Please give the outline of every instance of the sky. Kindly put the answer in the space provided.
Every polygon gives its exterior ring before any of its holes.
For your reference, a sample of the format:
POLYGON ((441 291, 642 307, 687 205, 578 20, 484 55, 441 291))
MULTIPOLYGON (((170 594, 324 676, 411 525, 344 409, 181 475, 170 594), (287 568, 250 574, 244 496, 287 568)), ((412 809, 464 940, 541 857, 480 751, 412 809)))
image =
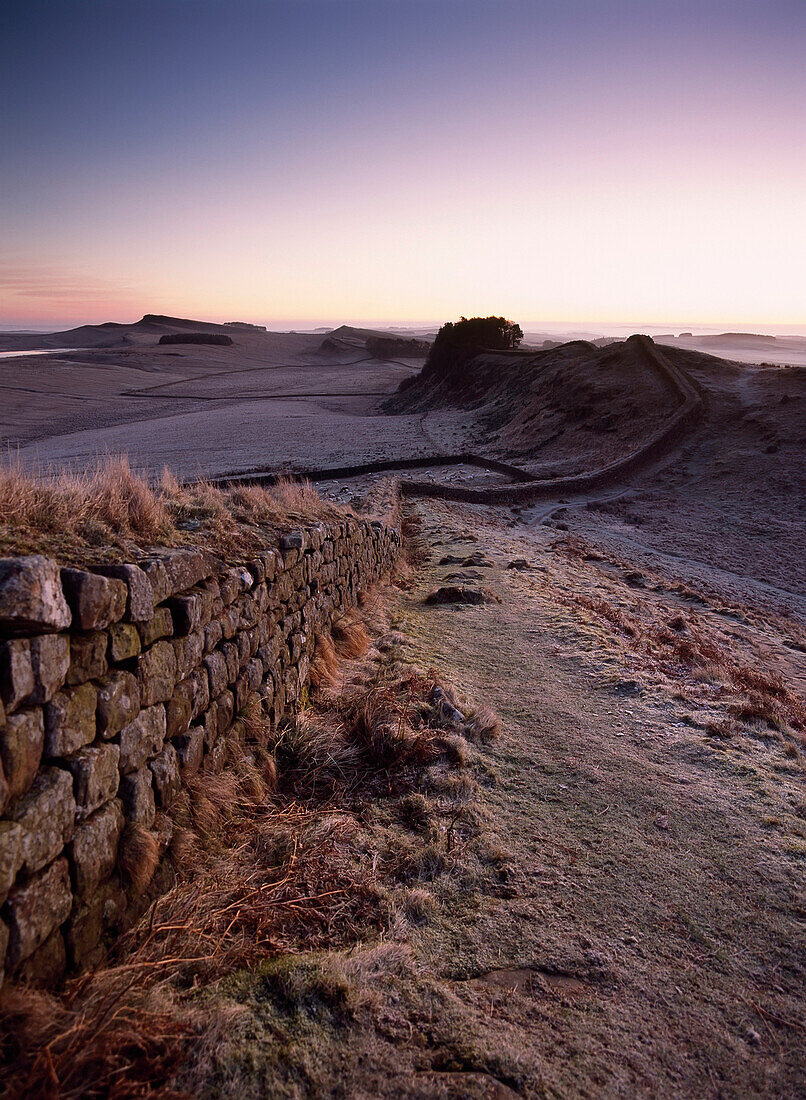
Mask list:
POLYGON ((527 324, 654 322, 798 331, 806 320, 806 0, 137 0, 4 0, 0 19, 0 328, 40 328, 136 318, 147 312, 295 327, 343 322, 422 324, 472 314, 504 314, 527 324))

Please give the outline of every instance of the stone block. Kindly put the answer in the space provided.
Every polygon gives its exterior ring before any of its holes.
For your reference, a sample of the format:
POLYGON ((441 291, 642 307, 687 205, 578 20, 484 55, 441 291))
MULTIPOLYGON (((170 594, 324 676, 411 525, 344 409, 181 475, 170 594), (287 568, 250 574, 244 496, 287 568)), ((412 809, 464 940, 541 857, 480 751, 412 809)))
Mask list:
POLYGON ((61 573, 62 586, 69 606, 72 612, 74 627, 84 630, 102 629, 121 619, 125 613, 128 593, 125 583, 117 579, 73 568, 62 568, 61 573))
POLYGON ((190 724, 196 690, 196 685, 193 681, 185 679, 178 683, 171 698, 166 704, 166 736, 170 738, 185 732, 190 724))
POLYGON ((119 769, 120 749, 118 745, 110 743, 86 747, 64 762, 73 776, 77 820, 83 820, 116 795, 119 784, 119 769))
POLYGON ((204 627, 204 651, 205 655, 211 653, 219 644, 223 637, 223 632, 221 623, 218 619, 214 619, 204 627))
POLYGON ((88 683, 57 692, 45 707, 45 755, 49 757, 59 757, 71 755, 80 748, 94 740, 96 735, 96 718, 97 692, 92 684, 88 683))
POLYGON ((10 806, 7 817, 22 827, 21 847, 20 852, 22 857, 21 868, 29 875, 34 873, 54 859, 73 836, 76 808, 71 774, 60 769, 49 767, 39 771, 30 790, 10 806))
POLYGON ((217 734, 220 736, 226 732, 234 717, 234 697, 232 691, 226 690, 219 695, 211 705, 211 710, 215 708, 216 714, 216 722, 217 734))
POLYGON ((204 758, 203 765, 204 772, 212 774, 220 774, 226 766, 229 755, 229 747, 225 738, 220 738, 210 749, 204 758))
POLYGON ((237 645, 233 642, 223 642, 220 651, 226 663, 227 675, 227 684, 232 684, 238 677, 240 670, 239 658, 237 645))
POLYGON ((260 556, 247 562, 246 567, 252 577, 254 584, 258 584, 264 581, 266 576, 265 565, 260 556))
POLYGON ((208 708, 210 700, 210 682, 207 668, 200 668, 191 673, 186 679, 193 687, 193 699, 191 716, 194 720, 208 708))
MULTIPOLYGON (((66 674, 67 685, 74 686, 104 676, 108 670, 107 652, 109 644, 108 635, 102 631, 94 631, 85 633, 70 635, 69 642, 68 670, 66 674)), ((66 644, 68 639, 62 635, 66 644)), ((42 636, 47 637, 60 637, 58 636, 42 636)))
POLYGON ((167 605, 171 612, 174 632, 175 635, 185 635, 201 629, 203 625, 203 606, 202 599, 196 593, 191 595, 172 597, 167 601, 167 605))
POLYGON ((171 643, 176 657, 176 674, 177 678, 183 678, 201 664, 204 648, 204 634, 201 629, 194 633, 178 638, 174 638, 171 643))
POLYGON ((71 612, 63 593, 58 565, 52 560, 40 555, 0 559, 0 630, 6 633, 39 633, 66 629, 71 624, 71 612))
POLYGON ((248 687, 250 692, 257 692, 263 679, 264 672, 262 663, 259 658, 255 657, 250 660, 246 670, 246 678, 248 687))
POLYGON ((181 782, 178 756, 173 744, 167 743, 159 755, 152 760, 149 765, 152 775, 152 784, 155 794, 156 802, 159 808, 166 809, 171 803, 174 797, 181 787, 181 782))
POLYGON ((249 695, 249 687, 245 672, 235 682, 232 686, 232 691, 234 699, 234 710, 237 715, 245 706, 249 695))
POLYGON ((173 633, 173 619, 170 609, 166 606, 160 606, 155 609, 152 617, 145 621, 136 623, 143 648, 147 648, 160 639, 172 637, 173 633))
POLYGON ((107 740, 112 737, 135 719, 140 710, 140 690, 138 681, 134 675, 122 670, 114 670, 97 683, 97 706, 96 717, 98 734, 107 740))
POLYGON ((111 564, 93 567, 94 572, 123 581, 127 587, 126 617, 131 621, 140 622, 150 620, 154 614, 154 593, 147 576, 138 566, 131 564, 111 564))
MULTIPOLYGON (((226 606, 230 605, 243 590, 243 583, 242 576, 243 570, 235 568, 229 568, 223 572, 219 579, 219 590, 222 601, 226 606)), ((249 582, 251 585, 251 576, 249 582)))
POLYGON ((0 694, 6 713, 12 712, 33 693, 35 686, 30 639, 12 639, 0 646, 0 694))
POLYGON ((44 743, 44 721, 42 708, 22 709, 7 717, 5 729, 0 729, 0 757, 8 789, 8 797, 12 799, 18 798, 29 790, 32 785, 41 761, 44 743))
POLYGON ((253 594, 249 594, 240 597, 236 600, 233 606, 238 612, 238 620, 237 625, 238 629, 248 629, 254 626, 257 622, 261 613, 260 604, 253 594))
POLYGON ((236 635, 235 642, 237 647, 239 667, 241 671, 246 667, 251 657, 251 640, 249 634, 245 631, 241 631, 236 635))
POLYGON ((137 676, 140 687, 141 705, 146 707, 166 701, 172 696, 177 677, 177 664, 173 646, 167 641, 160 641, 139 656, 137 660, 137 676))
POLYGON ((157 557, 140 562, 140 568, 145 575, 151 587, 154 603, 160 604, 167 599, 171 592, 167 574, 163 561, 157 557))
POLYGON ((124 817, 120 804, 113 800, 98 809, 82 823, 77 826, 68 851, 76 893, 79 897, 86 898, 110 877, 116 865, 118 846, 124 823, 124 817))
POLYGON ((27 985, 40 988, 49 988, 58 984, 66 971, 66 956, 64 939, 61 930, 56 928, 40 947, 20 964, 16 977, 27 985))
POLYGON ((174 738, 172 742, 175 748, 180 769, 181 775, 185 777, 196 773, 201 765, 204 751, 204 731, 202 727, 195 725, 190 727, 186 732, 174 738))
POLYGON ((143 709, 133 721, 122 729, 116 738, 120 747, 119 768, 124 775, 138 770, 150 759, 160 753, 166 734, 166 720, 165 707, 160 704, 143 709))
POLYGON ((122 662, 136 657, 141 651, 142 646, 138 629, 133 623, 114 623, 109 630, 109 657, 114 662, 122 662))
POLYGON ((9 933, 8 928, 4 921, 0 920, 0 987, 2 987, 5 975, 5 961, 9 938, 9 933))
MULTIPOLYGON (((11 888, 22 865, 24 858, 22 849, 23 833, 22 826, 16 822, 3 819, 0 823, 0 906, 4 902, 11 888)), ((2 953, 0 953, 0 966, 2 963, 2 953)))
POLYGON ((72 969, 87 968, 96 965, 103 960, 104 950, 103 939, 104 933, 116 928, 123 922, 126 906, 126 898, 117 876, 113 876, 98 887, 90 896, 80 900, 76 899, 71 917, 66 927, 65 937, 68 959, 72 969))
POLYGON ((161 564, 163 581, 165 592, 156 602, 162 602, 169 597, 185 592, 200 581, 210 576, 216 571, 217 563, 211 554, 199 549, 171 549, 156 555, 144 568, 152 580, 152 572, 159 573, 154 568, 154 562, 161 564))
POLYGON ((278 553, 274 550, 268 550, 258 555, 258 559, 261 563, 263 567, 264 575, 261 579, 262 581, 273 582, 277 573, 278 565, 278 553))
POLYGON ((235 634, 239 627, 240 616, 237 607, 233 604, 226 608, 219 619, 222 629, 222 634, 225 639, 231 639, 235 634))
POLYGON ((144 766, 138 770, 122 777, 120 787, 120 795, 126 818, 150 828, 154 821, 156 812, 154 794, 152 786, 152 774, 148 767, 144 766))
POLYGON ((14 969, 25 959, 31 956, 70 915, 73 899, 71 890, 67 860, 61 857, 29 881, 14 887, 10 893, 5 908, 5 914, 9 932, 7 959, 10 969, 14 969))
POLYGON ((210 697, 216 697, 228 684, 228 666, 222 651, 217 651, 204 657, 203 664, 207 671, 209 682, 210 697))
POLYGON ((28 702, 40 705, 50 701, 53 696, 65 683, 69 674, 71 659, 71 647, 70 638, 63 634, 44 634, 31 638, 31 654, 35 685, 33 693, 29 697, 28 702))

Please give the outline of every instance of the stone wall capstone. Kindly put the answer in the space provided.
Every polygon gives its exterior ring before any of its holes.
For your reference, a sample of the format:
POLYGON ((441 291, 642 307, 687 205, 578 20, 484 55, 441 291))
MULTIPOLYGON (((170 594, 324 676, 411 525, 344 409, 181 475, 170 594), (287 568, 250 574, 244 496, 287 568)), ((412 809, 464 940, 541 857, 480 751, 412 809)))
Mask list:
MULTIPOLYGON (((360 591, 390 572, 400 551, 400 530, 376 520, 346 518, 340 522, 319 522, 281 536, 277 543, 237 566, 225 565, 203 549, 167 549, 130 564, 68 569, 41 555, 0 560, 0 982, 11 976, 52 985, 66 972, 94 964, 102 957, 104 937, 113 934, 139 904, 117 866, 118 845, 128 820, 152 828, 188 776, 201 769, 216 772, 227 766, 228 746, 245 734, 237 715, 257 699, 271 724, 279 724, 305 691, 316 634, 328 631, 334 615, 354 605, 360 591)), ((165 846, 170 840, 170 819, 163 819, 159 836, 165 846)))

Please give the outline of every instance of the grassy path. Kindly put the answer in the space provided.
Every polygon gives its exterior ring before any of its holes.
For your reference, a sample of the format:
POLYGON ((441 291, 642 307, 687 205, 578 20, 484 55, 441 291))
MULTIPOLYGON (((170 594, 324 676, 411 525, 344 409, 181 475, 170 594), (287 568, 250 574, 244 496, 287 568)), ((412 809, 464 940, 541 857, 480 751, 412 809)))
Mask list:
POLYGON ((505 529, 453 506, 428 506, 424 529, 434 560, 481 550, 492 564, 475 570, 501 599, 478 607, 423 607, 421 593, 456 566, 428 566, 407 610, 418 659, 493 706, 502 718, 505 734, 488 756, 498 780, 485 793, 494 829, 507 852, 505 884, 465 907, 459 897, 422 936, 419 951, 466 1011, 468 1066, 485 1064, 491 1076, 524 1096, 806 1096, 805 927, 802 775, 761 742, 748 754, 725 753, 680 719, 674 699, 634 692, 629 672, 585 640, 584 624, 575 622, 566 587, 545 572, 505 570, 513 548, 505 529))

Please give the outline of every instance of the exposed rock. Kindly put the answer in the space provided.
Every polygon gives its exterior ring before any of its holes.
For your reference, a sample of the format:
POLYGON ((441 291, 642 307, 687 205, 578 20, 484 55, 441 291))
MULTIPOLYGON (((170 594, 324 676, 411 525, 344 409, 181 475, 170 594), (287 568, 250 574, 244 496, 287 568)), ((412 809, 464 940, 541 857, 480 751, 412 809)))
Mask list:
POLYGON ((464 586, 459 587, 451 586, 444 586, 429 594, 425 601, 428 604, 447 604, 451 603, 466 604, 481 604, 484 600, 484 596, 481 590, 464 586))
POLYGON ((0 730, 0 757, 6 781, 8 785, 8 798, 17 799, 31 788, 41 761, 44 743, 44 721, 42 708, 23 709, 7 717, 6 729, 0 730))
POLYGON ((70 755, 85 745, 89 744, 95 739, 97 692, 92 684, 87 683, 76 687, 67 688, 57 693, 45 708, 45 752, 48 757, 61 757, 70 755))
POLYGON ((138 770, 161 750, 166 734, 166 719, 164 705, 155 705, 142 710, 132 722, 121 730, 117 738, 120 745, 120 759, 119 764, 121 772, 125 774, 138 770))
POLYGON ((116 800, 101 807, 77 827, 69 851, 77 894, 84 897, 90 894, 111 875, 116 863, 118 845, 124 822, 124 816, 120 805, 116 800))
POLYGON ((59 568, 55 562, 41 555, 0 559, 0 628, 11 633, 57 631, 67 628, 71 622, 71 613, 62 589, 59 568))
POLYGON ((73 624, 83 630, 102 629, 121 619, 125 613, 128 596, 128 589, 123 581, 72 568, 62 568, 61 573, 62 586, 73 615, 73 624))
POLYGON ((74 827, 76 808, 71 774, 60 769, 50 767, 40 770, 29 792, 17 800, 10 808, 8 816, 22 827, 23 833, 21 840, 22 867, 29 876, 53 860, 71 839, 74 827))
POLYGON ((72 897, 67 860, 61 857, 30 881, 16 886, 10 893, 5 907, 9 933, 7 959, 10 969, 15 969, 22 960, 31 956, 68 917, 72 906, 72 897))
POLYGON ((116 669, 97 683, 97 706, 96 717, 98 734, 105 738, 110 738, 135 719, 140 710, 140 687, 134 674, 116 669))
POLYGON ((138 566, 131 564, 112 564, 93 567, 96 573, 123 581, 127 587, 126 618, 137 623, 149 620, 154 616, 154 593, 147 576, 138 566))
POLYGON ((198 630, 203 626, 203 603, 201 597, 195 594, 184 596, 178 596, 168 599, 167 604, 172 616, 174 633, 178 635, 186 635, 198 630))
POLYGON ((107 651, 109 642, 108 635, 102 631, 93 631, 86 633, 72 635, 69 640, 69 670, 66 674, 66 683, 73 686, 105 675, 108 670, 107 651))
POLYGON ((78 821, 86 818, 116 795, 119 784, 119 771, 120 747, 115 744, 105 744, 86 747, 65 762, 74 777, 74 793, 77 807, 76 814, 78 821))
POLYGON ((71 642, 66 634, 44 634, 31 638, 31 655, 35 685, 33 692, 28 699, 28 703, 39 704, 48 703, 55 693, 64 685, 70 668, 71 656, 71 642))

